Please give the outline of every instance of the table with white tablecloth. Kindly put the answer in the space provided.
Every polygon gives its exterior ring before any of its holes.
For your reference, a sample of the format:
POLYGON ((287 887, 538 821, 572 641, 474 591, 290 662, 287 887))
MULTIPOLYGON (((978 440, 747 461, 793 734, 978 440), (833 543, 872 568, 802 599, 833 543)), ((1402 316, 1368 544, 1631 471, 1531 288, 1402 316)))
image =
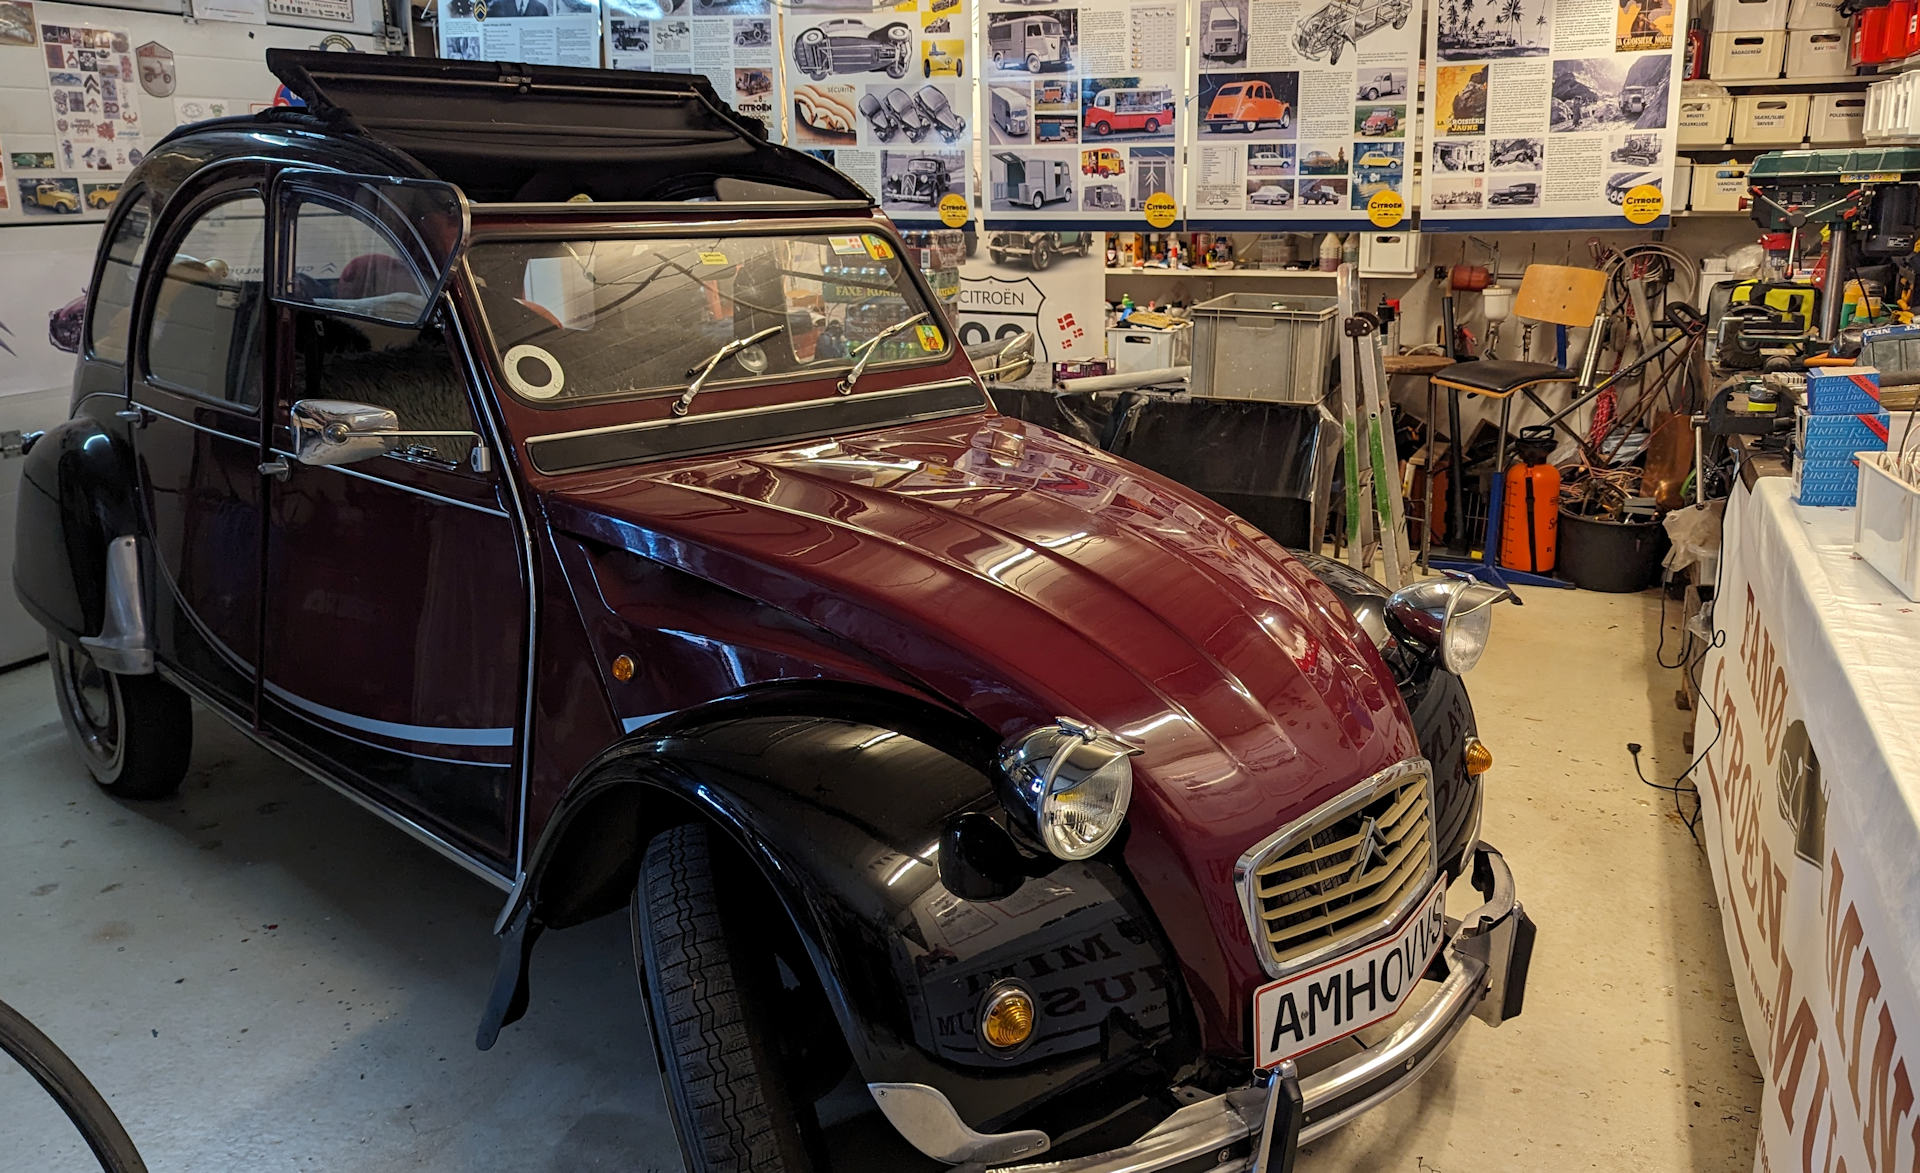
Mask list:
POLYGON ((1701 702, 1694 735, 1701 757, 1692 775, 1702 797, 1701 833, 1711 862, 1735 984, 1762 1079, 1759 1170, 1880 1172, 1920 1170, 1920 1116, 1915 1084, 1920 1072, 1920 604, 1912 603, 1852 553, 1854 510, 1796 506, 1786 477, 1764 477, 1736 489, 1726 514, 1723 553, 1711 616, 1717 642, 1701 663, 1701 702))

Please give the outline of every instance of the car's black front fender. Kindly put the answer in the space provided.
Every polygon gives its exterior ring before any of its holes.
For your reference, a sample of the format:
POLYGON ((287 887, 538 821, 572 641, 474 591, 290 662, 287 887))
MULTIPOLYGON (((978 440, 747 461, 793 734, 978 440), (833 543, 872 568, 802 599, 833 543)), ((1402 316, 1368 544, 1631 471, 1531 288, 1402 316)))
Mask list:
POLYGON ((992 745, 957 716, 922 718, 930 706, 858 699, 870 690, 837 689, 805 699, 808 689, 726 702, 648 730, 601 758, 557 813, 536 857, 529 912, 540 924, 563 925, 606 910, 630 887, 646 838, 676 821, 700 817, 721 828, 766 880, 769 940, 790 921, 827 994, 864 1080, 870 1084, 922 1084, 942 1092, 965 1122, 984 1133, 1039 1127, 1056 1142, 1170 1087, 1199 1050, 1176 959, 1113 849, 1086 863, 1067 863, 1018 851, 1004 829, 983 754, 992 745), (1024 984, 1040 1009, 1034 1041, 1011 1057, 994 1053, 978 1037, 977 1013, 989 990, 1008 980, 1024 984))
POLYGON ((1295 551, 1294 555, 1338 596, 1377 646, 1392 672, 1411 716, 1422 753, 1432 765, 1438 818, 1436 826, 1440 862, 1457 875, 1478 835, 1483 789, 1479 779, 1468 772, 1465 753, 1469 740, 1478 736, 1474 713, 1462 678, 1446 669, 1428 650, 1411 644, 1396 634, 1386 614, 1389 589, 1360 571, 1321 556, 1295 551))

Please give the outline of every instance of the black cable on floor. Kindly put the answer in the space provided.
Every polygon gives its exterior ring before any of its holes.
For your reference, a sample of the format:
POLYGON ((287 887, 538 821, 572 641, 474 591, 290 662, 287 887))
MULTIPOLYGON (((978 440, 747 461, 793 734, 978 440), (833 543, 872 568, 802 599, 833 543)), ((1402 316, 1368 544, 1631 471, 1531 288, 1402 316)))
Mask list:
MULTIPOLYGON (((1698 827, 1703 814, 1702 804, 1697 785, 1689 778, 1720 739, 1724 730, 1724 722, 1708 698, 1700 674, 1705 655, 1689 664, 1695 637, 1687 631, 1679 658, 1671 664, 1664 659, 1667 594, 1662 588, 1660 638, 1656 651, 1656 660, 1662 667, 1682 670, 1692 685, 1698 701, 1715 721, 1715 734, 1670 785, 1647 780, 1638 759, 1642 748, 1638 743, 1627 743, 1627 750, 1632 758, 1636 774, 1643 785, 1673 794, 1676 813, 1696 844, 1700 845, 1698 827), (1691 816, 1685 811, 1682 798, 1690 793, 1695 804, 1691 816)), ((1706 650, 1722 648, 1726 643, 1726 631, 1715 627, 1706 650)))

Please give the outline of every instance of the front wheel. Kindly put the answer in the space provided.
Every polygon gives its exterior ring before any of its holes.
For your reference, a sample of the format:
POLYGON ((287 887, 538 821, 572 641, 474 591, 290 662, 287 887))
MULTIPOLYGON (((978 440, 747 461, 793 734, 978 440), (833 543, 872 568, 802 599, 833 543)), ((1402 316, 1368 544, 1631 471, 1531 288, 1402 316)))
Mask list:
POLYGON ((781 1050, 797 1032, 792 1022, 782 1025, 782 980, 758 919, 766 908, 720 885, 719 877, 753 870, 746 861, 725 859, 706 826, 688 823, 659 834, 646 848, 631 907, 632 933, 674 1125, 688 1173, 809 1173, 817 1168, 807 1139, 817 1130, 810 1105, 797 1102, 791 1091, 804 1080, 783 1069, 781 1050))
POLYGON ((192 740, 191 704, 184 693, 156 676, 124 676, 103 671, 82 648, 50 636, 49 647, 58 706, 67 732, 92 777, 106 792, 118 798, 149 799, 166 797, 176 791, 189 765, 192 740))

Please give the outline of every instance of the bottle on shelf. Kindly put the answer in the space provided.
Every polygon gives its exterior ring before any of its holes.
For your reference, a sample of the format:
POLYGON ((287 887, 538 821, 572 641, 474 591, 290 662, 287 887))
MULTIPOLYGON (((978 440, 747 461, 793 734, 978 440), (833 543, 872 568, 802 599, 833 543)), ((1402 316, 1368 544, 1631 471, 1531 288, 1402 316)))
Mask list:
POLYGON ((1359 232, 1345 234, 1342 241, 1341 257, 1343 262, 1349 265, 1356 274, 1359 257, 1359 232))

